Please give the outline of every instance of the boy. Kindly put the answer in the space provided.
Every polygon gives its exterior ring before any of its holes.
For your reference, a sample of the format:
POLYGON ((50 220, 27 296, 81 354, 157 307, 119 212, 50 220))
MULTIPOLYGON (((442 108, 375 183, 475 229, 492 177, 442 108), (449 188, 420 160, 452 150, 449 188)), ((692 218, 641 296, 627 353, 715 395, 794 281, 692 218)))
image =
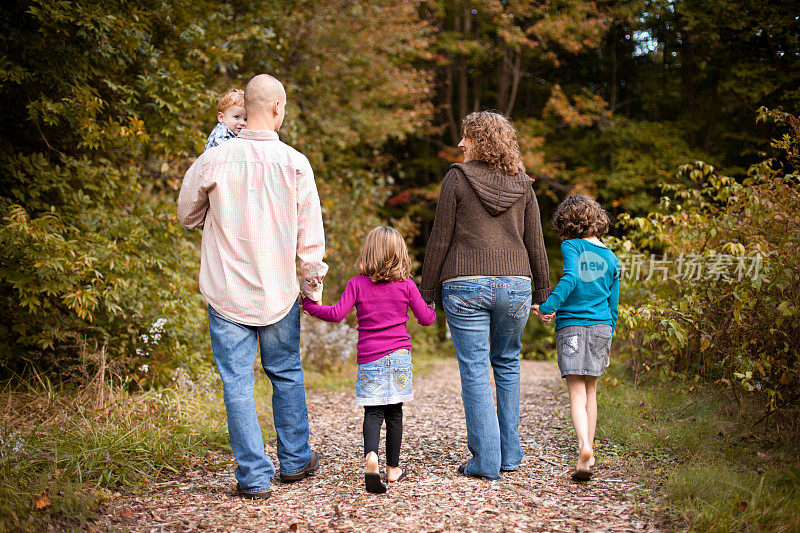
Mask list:
POLYGON ((218 101, 217 110, 218 123, 211 132, 205 144, 205 150, 216 146, 229 139, 235 138, 246 125, 246 114, 244 106, 244 92, 240 89, 230 89, 221 95, 218 101))

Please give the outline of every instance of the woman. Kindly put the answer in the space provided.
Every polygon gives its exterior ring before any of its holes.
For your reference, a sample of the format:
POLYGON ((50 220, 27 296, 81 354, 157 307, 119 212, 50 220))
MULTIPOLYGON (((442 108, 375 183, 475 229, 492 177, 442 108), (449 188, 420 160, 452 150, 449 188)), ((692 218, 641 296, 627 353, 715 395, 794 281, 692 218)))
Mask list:
POLYGON ((424 260, 421 293, 426 302, 433 303, 440 281, 442 301, 458 359, 471 460, 459 467, 459 472, 465 476, 499 479, 501 471, 512 471, 518 468, 523 455, 519 440, 520 352, 522 334, 533 303, 542 303, 550 293, 549 273, 537 200, 532 188, 533 181, 525 174, 514 128, 506 117, 493 112, 477 112, 467 115, 462 124, 463 137, 458 146, 464 152, 464 163, 452 165, 442 184, 433 227, 424 260), (495 410, 490 384, 490 368, 495 376, 497 403, 495 410))

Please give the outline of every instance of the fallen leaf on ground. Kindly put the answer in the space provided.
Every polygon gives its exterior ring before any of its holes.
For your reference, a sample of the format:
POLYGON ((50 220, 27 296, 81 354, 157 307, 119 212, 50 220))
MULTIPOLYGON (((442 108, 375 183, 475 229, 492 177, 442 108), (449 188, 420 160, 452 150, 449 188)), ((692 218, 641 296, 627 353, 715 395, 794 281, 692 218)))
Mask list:
POLYGON ((52 500, 48 495, 48 491, 46 490, 40 495, 32 495, 35 503, 36 509, 43 509, 50 506, 52 504, 52 500))

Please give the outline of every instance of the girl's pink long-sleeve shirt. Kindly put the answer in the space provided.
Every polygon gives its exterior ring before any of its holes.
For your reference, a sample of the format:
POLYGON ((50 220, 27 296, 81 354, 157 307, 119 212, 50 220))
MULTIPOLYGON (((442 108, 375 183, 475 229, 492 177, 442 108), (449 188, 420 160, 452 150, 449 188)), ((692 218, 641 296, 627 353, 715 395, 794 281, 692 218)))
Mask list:
POLYGON ((359 335, 357 346, 357 363, 360 364, 376 360, 396 350, 405 348, 411 349, 411 342, 406 326, 410 307, 420 325, 427 326, 433 323, 436 317, 435 311, 423 301, 418 288, 411 279, 395 282, 373 282, 368 276, 357 276, 349 280, 340 301, 332 306, 319 305, 306 297, 303 301, 303 307, 310 315, 329 322, 341 322, 355 304, 359 335))

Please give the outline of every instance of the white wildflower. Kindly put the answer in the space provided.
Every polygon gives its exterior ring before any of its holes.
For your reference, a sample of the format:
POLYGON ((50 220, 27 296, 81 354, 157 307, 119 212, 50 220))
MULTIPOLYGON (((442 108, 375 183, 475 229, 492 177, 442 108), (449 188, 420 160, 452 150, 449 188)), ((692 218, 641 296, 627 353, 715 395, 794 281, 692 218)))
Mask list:
POLYGON ((195 385, 190 376, 186 370, 182 368, 177 368, 172 371, 171 378, 174 384, 176 389, 181 390, 190 391, 194 389, 195 385))
POLYGON ((19 455, 25 453, 25 441, 19 433, 15 431, 4 436, 4 432, 0 432, 0 457, 5 457, 11 455, 19 455))
POLYGON ((167 321, 164 317, 159 318, 153 322, 147 334, 140 335, 140 339, 147 345, 157 344, 160 340, 165 330, 165 326, 167 321))

